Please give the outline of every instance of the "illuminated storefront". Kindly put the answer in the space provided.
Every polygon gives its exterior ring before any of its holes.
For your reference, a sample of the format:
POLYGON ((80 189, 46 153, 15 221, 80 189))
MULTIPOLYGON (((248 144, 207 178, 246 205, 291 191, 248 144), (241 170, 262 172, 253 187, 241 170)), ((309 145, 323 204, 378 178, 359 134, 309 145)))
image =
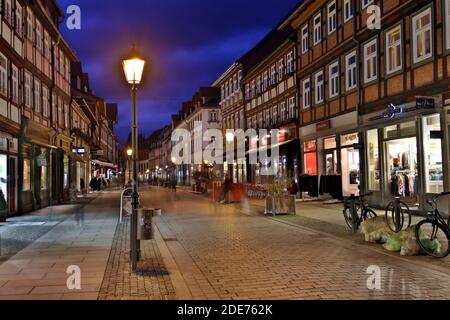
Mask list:
POLYGON ((445 188, 445 163, 447 158, 443 143, 445 135, 446 120, 438 106, 438 100, 428 99, 418 99, 414 102, 399 106, 390 105, 383 111, 362 116, 361 120, 364 130, 362 134, 365 140, 364 146, 365 172, 365 190, 373 194, 368 199, 373 206, 384 207, 395 197, 399 197, 413 209, 422 210, 425 206, 425 202, 431 195, 443 192, 445 188))

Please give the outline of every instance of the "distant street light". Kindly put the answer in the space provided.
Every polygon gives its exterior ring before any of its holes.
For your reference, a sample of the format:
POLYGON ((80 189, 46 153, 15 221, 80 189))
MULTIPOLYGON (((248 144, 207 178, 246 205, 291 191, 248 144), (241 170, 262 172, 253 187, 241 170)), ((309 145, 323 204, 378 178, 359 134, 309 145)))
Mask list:
POLYGON ((131 179, 131 159, 133 152, 133 150, 132 149, 128 149, 127 152, 128 160, 127 158, 128 175, 128 183, 130 183, 131 179))
POLYGON ((132 51, 129 58, 122 61, 122 65, 126 80, 131 85, 132 105, 132 151, 133 164, 132 187, 132 204, 133 212, 131 218, 131 259, 132 271, 136 271, 138 261, 140 257, 140 244, 137 239, 137 211, 139 204, 139 197, 137 187, 137 181, 138 177, 137 172, 138 150, 138 138, 137 115, 137 86, 141 83, 144 67, 146 62, 138 55, 133 47, 132 51))

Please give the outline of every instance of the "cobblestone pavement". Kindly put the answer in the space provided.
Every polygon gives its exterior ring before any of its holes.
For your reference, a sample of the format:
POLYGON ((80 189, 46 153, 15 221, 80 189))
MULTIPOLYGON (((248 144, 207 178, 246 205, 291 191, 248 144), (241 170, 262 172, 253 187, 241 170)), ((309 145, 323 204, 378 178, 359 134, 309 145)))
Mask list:
POLYGON ((184 193, 174 194, 157 188, 140 196, 146 206, 163 208, 164 212, 163 217, 156 223, 169 249, 175 260, 194 299, 390 299, 450 299, 449 273, 413 263, 407 259, 393 256, 370 250, 365 246, 356 242, 345 241, 300 225, 292 225, 256 214, 243 214, 244 210, 240 207, 215 204, 204 198, 184 193), (381 290, 368 290, 367 285, 369 275, 367 271, 370 266, 378 266, 381 271, 381 290))
POLYGON ((75 204, 68 204, 49 207, 21 216, 7 218, 7 222, 0 223, 0 263, 6 261, 17 253, 31 244, 49 231, 57 225, 65 220, 76 212, 80 206, 86 205, 96 197, 94 193, 80 200, 75 204))
POLYGON ((99 300, 171 300, 175 299, 175 291, 172 285, 170 277, 155 241, 141 241, 141 250, 142 258, 137 267, 139 272, 136 274, 131 273, 129 259, 129 247, 130 229, 129 218, 121 224, 118 224, 114 238, 110 256, 101 289, 99 295, 99 300))

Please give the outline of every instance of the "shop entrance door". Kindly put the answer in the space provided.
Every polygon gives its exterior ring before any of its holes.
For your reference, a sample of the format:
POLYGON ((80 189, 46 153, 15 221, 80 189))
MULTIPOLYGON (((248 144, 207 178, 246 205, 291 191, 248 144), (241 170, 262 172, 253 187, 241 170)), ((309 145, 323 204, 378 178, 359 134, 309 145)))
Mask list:
POLYGON ((419 192, 418 169, 418 162, 417 141, 416 137, 410 137, 396 140, 386 141, 386 175, 388 184, 386 188, 387 193, 389 194, 387 198, 392 199, 397 196, 401 197, 404 202, 414 208, 419 206, 419 192))
POLYGON ((342 180, 343 196, 349 196, 352 194, 359 195, 360 175, 360 159, 359 150, 354 148, 343 148, 341 151, 341 160, 342 180))

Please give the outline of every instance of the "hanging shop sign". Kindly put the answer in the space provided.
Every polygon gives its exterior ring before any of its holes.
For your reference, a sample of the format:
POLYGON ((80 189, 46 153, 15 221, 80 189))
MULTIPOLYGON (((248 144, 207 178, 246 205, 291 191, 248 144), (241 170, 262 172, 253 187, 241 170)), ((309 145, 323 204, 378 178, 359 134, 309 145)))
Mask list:
POLYGON ((381 115, 369 119, 369 121, 374 121, 384 119, 392 119, 402 114, 403 114, 419 110, 432 109, 436 108, 436 99, 432 97, 417 97, 414 105, 409 104, 409 106, 406 104, 397 106, 393 104, 389 104, 381 115))
POLYGON ((37 165, 38 167, 42 167, 47 166, 47 159, 45 154, 42 154, 37 157, 37 165))
POLYGON ((73 147, 72 152, 79 155, 84 155, 85 153, 85 148, 80 147, 78 148, 74 148, 73 147))

